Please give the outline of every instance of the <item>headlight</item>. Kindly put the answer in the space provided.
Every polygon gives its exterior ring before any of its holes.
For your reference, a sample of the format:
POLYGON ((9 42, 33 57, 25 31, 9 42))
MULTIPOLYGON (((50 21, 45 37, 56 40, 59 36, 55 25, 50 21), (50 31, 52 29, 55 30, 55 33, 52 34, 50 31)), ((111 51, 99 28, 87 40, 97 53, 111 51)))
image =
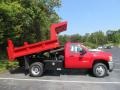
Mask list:
POLYGON ((109 60, 112 61, 112 56, 109 56, 109 60))

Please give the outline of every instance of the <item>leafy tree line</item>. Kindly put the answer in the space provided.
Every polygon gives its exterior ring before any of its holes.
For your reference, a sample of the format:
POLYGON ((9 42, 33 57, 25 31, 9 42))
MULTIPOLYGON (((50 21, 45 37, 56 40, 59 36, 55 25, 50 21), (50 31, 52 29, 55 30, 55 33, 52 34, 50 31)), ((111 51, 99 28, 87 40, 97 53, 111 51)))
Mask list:
POLYGON ((16 45, 20 45, 23 44, 24 41, 29 41, 27 42, 31 43, 43 40, 48 39, 49 35, 49 31, 48 31, 51 24, 51 23, 55 23, 59 21, 60 19, 60 18, 57 13, 56 14, 55 8, 59 8, 61 5, 61 0, 0 0, 0 45, 1 49, 4 48, 6 48, 7 43, 7 39, 9 38, 13 40, 16 45))
POLYGON ((79 42, 85 44, 85 45, 90 47, 95 48, 98 46, 105 45, 109 44, 118 45, 120 44, 120 29, 118 30, 114 31, 116 30, 109 30, 105 33, 101 31, 99 31, 89 34, 91 33, 87 33, 84 35, 77 34, 71 35, 60 35, 59 37, 61 44, 64 44, 68 41, 75 42, 79 42))

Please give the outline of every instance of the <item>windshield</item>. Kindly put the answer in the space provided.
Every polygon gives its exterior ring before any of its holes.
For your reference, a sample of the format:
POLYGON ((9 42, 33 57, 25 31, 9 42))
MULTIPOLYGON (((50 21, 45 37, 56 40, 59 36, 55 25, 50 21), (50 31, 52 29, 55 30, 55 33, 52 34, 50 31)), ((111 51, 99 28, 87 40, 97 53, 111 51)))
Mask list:
POLYGON ((85 49, 87 51, 89 51, 87 47, 82 44, 81 43, 81 47, 85 49))

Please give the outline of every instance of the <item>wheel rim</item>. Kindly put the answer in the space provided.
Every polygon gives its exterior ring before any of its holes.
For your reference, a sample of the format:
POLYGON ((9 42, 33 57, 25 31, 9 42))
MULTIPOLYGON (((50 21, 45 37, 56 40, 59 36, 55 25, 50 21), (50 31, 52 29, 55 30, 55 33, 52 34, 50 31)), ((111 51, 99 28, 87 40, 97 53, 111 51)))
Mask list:
POLYGON ((105 68, 102 66, 98 66, 96 69, 96 74, 99 76, 103 76, 105 73, 105 68))
POLYGON ((38 75, 40 72, 39 66, 33 66, 31 70, 31 71, 33 75, 38 75))

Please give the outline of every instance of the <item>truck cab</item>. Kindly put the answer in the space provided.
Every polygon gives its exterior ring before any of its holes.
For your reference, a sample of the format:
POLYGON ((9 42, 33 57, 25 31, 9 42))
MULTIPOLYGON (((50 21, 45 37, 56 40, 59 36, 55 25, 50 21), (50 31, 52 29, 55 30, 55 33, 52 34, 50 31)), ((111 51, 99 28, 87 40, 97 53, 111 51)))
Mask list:
POLYGON ((107 72, 109 71, 107 70, 112 71, 113 69, 113 64, 112 57, 111 53, 106 52, 102 51, 90 51, 83 45, 79 43, 74 43, 68 42, 67 44, 66 42, 65 49, 65 68, 75 68, 80 69, 78 68, 83 69, 88 69, 92 70, 93 74, 98 77, 103 77, 108 74, 107 72))

